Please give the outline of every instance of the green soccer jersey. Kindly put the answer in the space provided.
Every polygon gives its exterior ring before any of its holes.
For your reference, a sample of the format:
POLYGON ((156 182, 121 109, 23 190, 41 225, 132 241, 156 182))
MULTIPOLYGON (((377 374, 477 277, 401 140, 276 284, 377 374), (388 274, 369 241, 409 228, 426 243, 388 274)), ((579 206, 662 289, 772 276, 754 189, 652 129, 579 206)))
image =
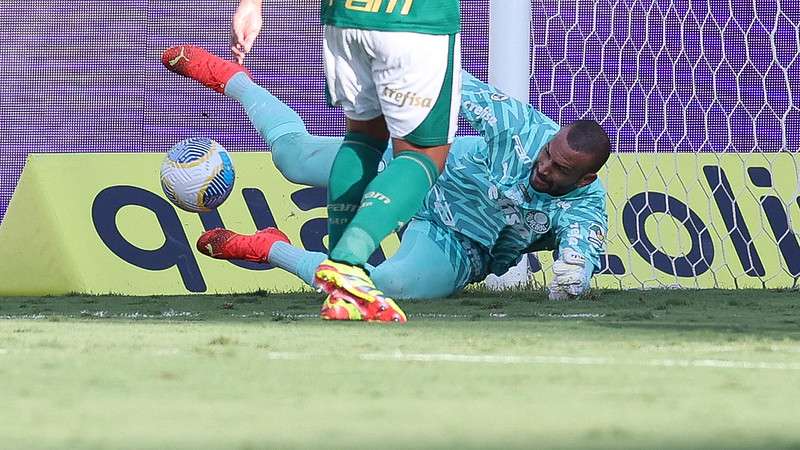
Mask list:
POLYGON ((425 34, 443 35, 458 33, 460 28, 460 21, 459 0, 322 0, 321 16, 323 24, 346 28, 386 31, 414 32, 425 34))

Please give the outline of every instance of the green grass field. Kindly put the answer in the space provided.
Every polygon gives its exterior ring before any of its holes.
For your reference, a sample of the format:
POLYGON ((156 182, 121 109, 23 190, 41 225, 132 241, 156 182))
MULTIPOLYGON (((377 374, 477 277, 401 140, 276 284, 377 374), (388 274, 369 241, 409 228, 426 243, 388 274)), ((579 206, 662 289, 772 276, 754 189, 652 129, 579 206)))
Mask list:
POLYGON ((0 449, 231 449, 322 448, 340 449, 411 448, 451 449, 578 448, 740 449, 800 448, 800 294, 796 291, 674 291, 599 292, 590 300, 561 303, 546 301, 542 293, 468 294, 457 298, 404 304, 411 320, 405 326, 356 323, 325 323, 315 317, 321 300, 317 294, 166 297, 106 297, 0 298, 0 449))

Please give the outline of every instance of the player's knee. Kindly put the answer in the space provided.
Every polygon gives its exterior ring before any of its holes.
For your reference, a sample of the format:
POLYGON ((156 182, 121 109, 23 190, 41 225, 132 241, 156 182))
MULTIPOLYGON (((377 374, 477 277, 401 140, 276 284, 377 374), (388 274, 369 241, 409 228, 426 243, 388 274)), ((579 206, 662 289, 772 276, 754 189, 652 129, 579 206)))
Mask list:
POLYGON ((436 167, 437 175, 442 173, 444 168, 451 145, 449 144, 427 147, 423 147, 415 145, 403 139, 393 139, 392 143, 394 154, 398 155, 403 152, 413 152, 419 155, 423 155, 436 167))
POLYGON ((379 265, 371 274, 371 277, 378 288, 383 291, 386 295, 394 299, 419 299, 440 298, 452 295, 456 291, 452 283, 434 282, 425 279, 421 276, 405 276, 398 271, 392 270, 381 270, 379 265))
POLYGON ((412 298, 407 295, 407 281, 402 280, 401 277, 389 275, 386 270, 381 270, 379 266, 370 273, 370 276, 378 289, 379 289, 386 295, 394 299, 407 299, 412 298))
POLYGON ((349 119, 347 121, 347 128, 349 132, 355 132, 367 135, 376 140, 383 141, 388 141, 390 136, 384 116, 380 116, 370 120, 360 121, 349 119))
POLYGON ((294 183, 302 184, 304 174, 303 153, 299 147, 298 142, 301 137, 301 133, 292 133, 282 136, 274 141, 271 147, 272 159, 275 166, 282 175, 288 180, 294 183))

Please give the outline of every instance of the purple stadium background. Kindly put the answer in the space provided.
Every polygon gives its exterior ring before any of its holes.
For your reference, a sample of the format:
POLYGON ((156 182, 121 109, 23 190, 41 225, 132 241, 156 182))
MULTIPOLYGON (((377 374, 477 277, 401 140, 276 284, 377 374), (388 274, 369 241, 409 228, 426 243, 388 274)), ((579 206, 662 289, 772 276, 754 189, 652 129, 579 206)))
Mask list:
MULTIPOLYGON (((613 0, 534 1, 532 103, 560 122, 587 115, 595 117, 609 130, 619 151, 684 151, 751 152, 800 151, 800 2, 793 0, 752 2, 743 0, 698 2, 613 0)), ((229 23, 237 2, 213 0, 89 0, 24 2, 3 0, 0 10, 0 215, 1 221, 29 152, 163 152, 176 141, 192 135, 210 136, 232 151, 262 151, 267 149, 236 103, 167 72, 159 63, 160 50, 179 43, 200 44, 219 54, 228 55, 229 23)), ((324 105, 318 0, 268 0, 264 30, 247 62, 257 81, 290 104, 305 119, 312 133, 327 135, 342 134, 344 122, 340 112, 324 105)), ((487 78, 488 0, 462 0, 464 67, 483 80, 487 78)), ((471 132, 462 122, 459 134, 471 132)))

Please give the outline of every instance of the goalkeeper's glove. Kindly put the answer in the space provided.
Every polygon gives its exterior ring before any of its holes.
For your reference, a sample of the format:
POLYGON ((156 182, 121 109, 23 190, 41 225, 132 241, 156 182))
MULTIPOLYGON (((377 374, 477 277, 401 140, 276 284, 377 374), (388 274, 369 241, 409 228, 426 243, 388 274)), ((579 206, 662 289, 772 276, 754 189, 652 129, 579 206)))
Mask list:
POLYGON ((562 250, 560 257, 553 263, 553 273, 554 277, 549 288, 549 298, 552 300, 565 300, 578 297, 585 293, 588 289, 589 283, 585 268, 585 258, 577 252, 569 248, 562 250))

